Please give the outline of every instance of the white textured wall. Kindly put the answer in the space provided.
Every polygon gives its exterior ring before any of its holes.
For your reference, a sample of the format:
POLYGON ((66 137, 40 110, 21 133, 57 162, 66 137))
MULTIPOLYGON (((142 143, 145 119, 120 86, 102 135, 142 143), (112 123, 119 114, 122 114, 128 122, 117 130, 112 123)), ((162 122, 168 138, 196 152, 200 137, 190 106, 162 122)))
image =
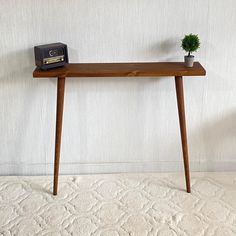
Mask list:
MULTIPOLYGON (((179 46, 181 38, 188 33, 198 33, 203 44, 195 57, 207 68, 207 77, 185 79, 185 94, 191 170, 236 170, 236 33, 235 29, 236 15, 236 0, 230 0, 97 0, 51 0, 47 1, 29 0, 0 0, 0 174, 43 174, 52 173, 54 145, 56 80, 52 79, 38 80, 31 78, 34 67, 33 45, 60 41, 68 44, 70 62, 110 62, 133 61, 181 61, 184 55, 179 46)), ((61 160, 61 173, 84 173, 130 171, 173 171, 182 169, 182 157, 173 78, 116 78, 99 78, 85 79, 67 79, 66 86, 65 108, 61 160)))

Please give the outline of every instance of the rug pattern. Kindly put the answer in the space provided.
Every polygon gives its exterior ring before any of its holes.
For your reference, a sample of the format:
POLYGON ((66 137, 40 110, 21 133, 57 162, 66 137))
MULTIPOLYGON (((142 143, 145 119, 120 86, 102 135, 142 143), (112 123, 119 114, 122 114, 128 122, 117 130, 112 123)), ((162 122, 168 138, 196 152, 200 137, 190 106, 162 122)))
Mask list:
POLYGON ((192 190, 191 194, 186 193, 184 189, 185 185, 183 173, 169 173, 163 174, 150 173, 146 174, 117 174, 70 176, 60 176, 59 193, 57 197, 51 194, 52 184, 52 176, 34 177, 0 177, 0 236, 30 236, 34 235, 43 236, 49 235, 98 236, 203 236, 236 236, 236 173, 193 173, 191 177, 192 190))

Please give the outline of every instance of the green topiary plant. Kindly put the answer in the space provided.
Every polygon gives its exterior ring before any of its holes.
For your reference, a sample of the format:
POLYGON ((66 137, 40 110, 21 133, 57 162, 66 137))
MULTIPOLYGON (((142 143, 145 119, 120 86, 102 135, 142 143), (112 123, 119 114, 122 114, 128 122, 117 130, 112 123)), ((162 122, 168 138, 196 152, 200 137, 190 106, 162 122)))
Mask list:
POLYGON ((186 36, 182 39, 182 43, 181 45, 182 49, 186 51, 188 54, 189 55, 185 56, 185 63, 187 67, 192 67, 194 62, 194 56, 190 54, 198 50, 200 46, 200 41, 198 35, 190 34, 188 35, 184 35, 186 36))
POLYGON ((198 48, 199 50, 200 45, 200 41, 198 35, 188 34, 190 35, 185 35, 185 36, 182 40, 182 46, 181 44, 183 51, 184 49, 187 53, 188 51, 188 56, 190 56, 192 52, 197 51, 198 48))

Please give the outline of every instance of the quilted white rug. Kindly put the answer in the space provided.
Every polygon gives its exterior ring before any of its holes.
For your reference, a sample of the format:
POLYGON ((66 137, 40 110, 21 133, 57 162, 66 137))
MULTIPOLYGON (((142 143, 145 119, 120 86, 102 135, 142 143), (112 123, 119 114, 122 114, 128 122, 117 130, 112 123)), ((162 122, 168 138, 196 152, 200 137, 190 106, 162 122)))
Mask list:
POLYGON ((191 177, 192 187, 192 194, 186 193, 183 173, 170 174, 120 174, 76 176, 60 176, 59 181, 59 195, 55 197, 51 194, 52 184, 52 177, 0 177, 0 235, 7 236, 13 235, 20 236, 46 235, 113 236, 174 236, 178 235, 189 236, 231 236, 236 235, 236 173, 192 173, 191 177))

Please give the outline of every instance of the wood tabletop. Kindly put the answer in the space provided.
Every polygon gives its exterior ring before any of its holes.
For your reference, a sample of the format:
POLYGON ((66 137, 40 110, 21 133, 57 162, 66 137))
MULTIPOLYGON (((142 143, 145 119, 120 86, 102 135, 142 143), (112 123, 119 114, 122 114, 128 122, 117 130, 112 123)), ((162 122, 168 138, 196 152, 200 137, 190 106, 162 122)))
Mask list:
POLYGON ((137 62, 133 63, 77 63, 73 64, 73 63, 68 64, 63 67, 52 69, 45 71, 36 68, 33 73, 33 77, 41 78, 58 77, 130 77, 137 76, 147 77, 178 76, 205 76, 206 72, 202 65, 198 62, 195 62, 193 68, 186 68, 183 62, 137 62))

